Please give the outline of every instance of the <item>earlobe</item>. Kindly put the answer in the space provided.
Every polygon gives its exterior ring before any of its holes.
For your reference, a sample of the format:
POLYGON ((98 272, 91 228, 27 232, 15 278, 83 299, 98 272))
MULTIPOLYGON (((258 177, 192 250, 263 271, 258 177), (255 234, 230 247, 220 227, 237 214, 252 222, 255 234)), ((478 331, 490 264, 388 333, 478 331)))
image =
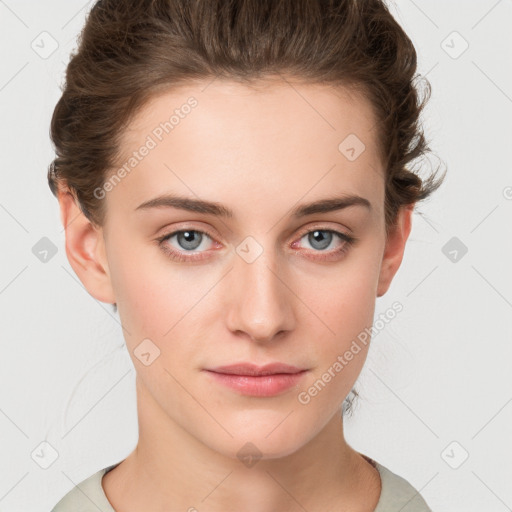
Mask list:
POLYGON ((412 216, 414 208, 414 204, 404 206, 400 209, 395 227, 391 231, 386 242, 382 261, 377 290, 377 297, 381 297, 386 293, 390 286, 393 278, 401 264, 405 250, 407 240, 409 236, 412 226, 412 216))
POLYGON ((94 227, 78 206, 73 196, 69 190, 64 189, 58 192, 61 221, 65 229, 65 244, 66 254, 71 266, 89 293, 96 299, 106 303, 115 303, 115 298, 112 287, 104 245, 102 228, 94 227))

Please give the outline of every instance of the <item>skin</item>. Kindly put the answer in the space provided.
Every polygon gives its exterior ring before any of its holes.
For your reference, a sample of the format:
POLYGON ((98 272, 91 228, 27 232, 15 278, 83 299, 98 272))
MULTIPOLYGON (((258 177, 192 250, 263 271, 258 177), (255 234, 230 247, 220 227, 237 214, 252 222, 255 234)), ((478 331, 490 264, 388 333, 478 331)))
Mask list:
POLYGON ((341 405, 360 373, 368 351, 368 344, 305 406, 296 397, 309 388, 373 321, 376 298, 385 294, 401 262, 411 227, 412 205, 400 209, 395 228, 386 239, 384 217, 384 174, 377 145, 374 113, 366 99, 344 89, 275 80, 253 87, 217 80, 195 83, 157 95, 139 112, 123 135, 121 148, 125 156, 140 147, 153 129, 193 94, 199 104, 104 198, 107 214, 104 226, 92 226, 64 188, 59 195, 62 222, 66 228, 66 252, 71 265, 90 294, 101 302, 117 303, 127 346, 136 370, 139 437, 137 448, 102 480, 104 491, 115 509, 124 512, 148 510, 269 511, 373 511, 382 489, 378 472, 344 440, 341 405), (264 364, 275 360, 309 370, 294 388, 271 397, 244 396, 213 381, 203 369, 243 361, 264 364), (136 210, 138 205, 163 193, 171 193, 218 202, 234 211, 232 219, 171 208, 136 210), (297 205, 344 194, 357 194, 371 202, 371 210, 358 205, 296 219, 289 212, 297 205), (156 238, 180 229, 207 231, 198 249, 188 251, 176 236, 160 245, 156 238), (317 229, 353 234, 358 241, 351 246, 335 235, 326 250, 306 234, 317 229), (356 160, 350 161, 337 149, 341 141, 353 132, 367 147, 356 160), (255 239, 264 252, 250 264, 235 251, 248 235, 255 239), (133 354, 137 346, 148 337, 161 353, 148 367, 133 354), (263 454, 251 468, 243 464, 236 453, 249 441, 263 454), (173 261, 163 250, 163 244, 187 256, 194 252, 203 258, 195 262, 173 261), (346 251, 340 255, 334 252, 344 245, 346 251))

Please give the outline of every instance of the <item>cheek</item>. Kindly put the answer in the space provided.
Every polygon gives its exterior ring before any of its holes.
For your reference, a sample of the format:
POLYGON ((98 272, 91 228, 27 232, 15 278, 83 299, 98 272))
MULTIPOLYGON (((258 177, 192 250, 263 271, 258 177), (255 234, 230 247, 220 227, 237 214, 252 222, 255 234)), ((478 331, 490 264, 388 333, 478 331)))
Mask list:
POLYGON ((327 340, 332 339, 332 348, 339 348, 372 324, 376 298, 380 266, 379 249, 375 244, 366 243, 366 246, 362 246, 351 252, 347 258, 336 267, 327 268, 324 273, 298 280, 298 286, 297 295, 302 298, 317 318, 316 323, 323 333, 322 338, 327 340))
POLYGON ((314 320, 309 330, 315 343, 311 345, 311 353, 317 365, 309 380, 301 389, 297 397, 298 402, 309 410, 324 411, 320 414, 329 417, 337 412, 359 376, 366 360, 371 340, 369 333, 373 320, 375 303, 374 286, 374 274, 370 273, 365 277, 340 279, 332 283, 326 293, 318 297, 317 304, 319 315, 323 322, 314 320))
POLYGON ((187 293, 187 288, 179 274, 170 267, 166 267, 164 258, 152 244, 146 243, 130 243, 135 237, 125 236, 111 237, 107 250, 111 280, 115 295, 119 313, 123 324, 130 333, 135 333, 139 336, 148 337, 154 336, 159 337, 169 329, 173 321, 173 317, 168 314, 172 312, 178 313, 180 309, 179 304, 187 293))
POLYGON ((319 404, 325 400, 326 408, 343 399, 350 390, 357 379, 365 361, 371 340, 369 330, 373 323, 380 264, 379 256, 380 246, 367 241, 366 246, 361 246, 334 270, 330 268, 327 274, 320 279, 300 281, 301 287, 298 294, 316 315, 310 315, 309 330, 317 341, 312 347, 318 364, 315 377, 321 379, 317 387, 325 391, 317 402, 319 404))
MULTIPOLYGON (((193 364, 201 350, 199 347, 200 341, 208 338, 208 330, 212 324, 212 295, 207 293, 215 284, 218 277, 207 270, 203 271, 197 268, 191 271, 185 271, 169 263, 157 248, 150 246, 129 250, 123 239, 112 243, 109 258, 111 262, 111 275, 120 317, 124 330, 126 344, 132 356, 143 339, 150 339, 160 351, 158 363, 176 374, 183 373, 183 360, 193 364)), ((138 361, 134 360, 135 365, 141 370, 146 370, 138 361)), ((164 375, 164 380, 168 381, 168 376, 164 375)))

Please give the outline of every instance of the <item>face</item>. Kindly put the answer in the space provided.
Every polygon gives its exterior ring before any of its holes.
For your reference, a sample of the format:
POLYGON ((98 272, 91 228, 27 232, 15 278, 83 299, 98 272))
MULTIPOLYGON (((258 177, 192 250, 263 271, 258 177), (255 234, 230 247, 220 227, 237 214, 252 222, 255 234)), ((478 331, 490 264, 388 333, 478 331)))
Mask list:
POLYGON ((269 458, 291 454, 312 439, 333 419, 360 373, 369 346, 359 342, 359 351, 349 360, 343 356, 373 320, 376 297, 385 292, 400 262, 407 233, 386 241, 384 218, 384 176, 377 148, 375 120, 370 104, 347 90, 321 86, 275 82, 256 88, 218 80, 160 94, 143 108, 123 135, 121 165, 129 164, 105 190, 106 223, 97 233, 97 269, 82 278, 90 292, 101 300, 117 303, 129 352, 137 372, 138 385, 162 417, 220 453, 234 457, 243 444, 250 441, 269 458), (263 365, 282 362, 301 371, 292 376, 238 377, 210 371, 219 367, 240 363, 263 365), (173 126, 165 124, 174 112, 173 126))

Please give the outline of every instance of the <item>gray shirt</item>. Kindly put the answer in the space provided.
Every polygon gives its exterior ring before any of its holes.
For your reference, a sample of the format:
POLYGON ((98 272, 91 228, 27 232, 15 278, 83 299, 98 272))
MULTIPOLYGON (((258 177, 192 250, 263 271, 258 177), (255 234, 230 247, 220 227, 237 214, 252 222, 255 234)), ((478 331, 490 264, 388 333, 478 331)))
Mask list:
MULTIPOLYGON (((432 512, 418 491, 406 480, 375 461, 365 456, 378 470, 381 478, 381 492, 379 500, 374 512, 432 512)), ((115 464, 102 469, 83 481, 72 489, 57 503, 51 512, 116 512, 108 500, 102 486, 102 476, 120 463, 115 464)))

